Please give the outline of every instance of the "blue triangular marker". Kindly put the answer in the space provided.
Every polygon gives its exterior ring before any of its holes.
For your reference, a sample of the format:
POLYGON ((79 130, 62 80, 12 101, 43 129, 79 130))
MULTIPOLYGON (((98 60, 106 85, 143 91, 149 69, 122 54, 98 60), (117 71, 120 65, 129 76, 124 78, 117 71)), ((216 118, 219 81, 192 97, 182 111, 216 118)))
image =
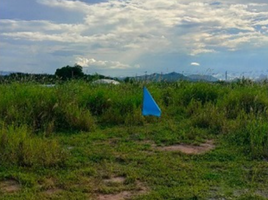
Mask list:
POLYGON ((159 117, 161 116, 161 111, 159 107, 149 92, 145 86, 143 89, 143 102, 142 115, 147 116, 147 115, 151 115, 159 117))

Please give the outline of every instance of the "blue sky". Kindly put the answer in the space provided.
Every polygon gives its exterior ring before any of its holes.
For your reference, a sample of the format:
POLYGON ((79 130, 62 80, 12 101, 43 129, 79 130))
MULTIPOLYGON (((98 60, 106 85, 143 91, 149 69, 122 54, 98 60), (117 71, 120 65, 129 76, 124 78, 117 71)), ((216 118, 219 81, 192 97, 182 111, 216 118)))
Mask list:
POLYGON ((227 70, 230 77, 244 75, 250 77, 268 73, 268 0, 227 0, 223 1, 205 0, 194 1, 190 0, 79 0, 1 0, 0 7, 0 71, 18 71, 32 73, 54 73, 56 69, 68 65, 80 64, 85 72, 90 74, 97 73, 114 76, 131 76, 154 73, 180 72, 186 74, 211 74, 217 77, 222 77, 227 70))

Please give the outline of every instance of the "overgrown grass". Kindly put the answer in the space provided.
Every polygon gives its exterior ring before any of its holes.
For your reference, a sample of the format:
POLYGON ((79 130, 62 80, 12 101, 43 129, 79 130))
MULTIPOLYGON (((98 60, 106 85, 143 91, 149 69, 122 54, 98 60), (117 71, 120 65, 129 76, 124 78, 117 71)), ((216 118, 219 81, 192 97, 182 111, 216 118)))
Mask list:
POLYGON ((0 134, 0 161, 1 165, 14 165, 32 167, 48 167, 63 166, 67 158, 67 153, 63 151, 59 144, 56 141, 38 137, 32 135, 30 130, 24 126, 18 127, 10 126, 6 127, 2 123, 0 134))
POLYGON ((0 119, 9 125, 20 126, 25 124, 30 127, 36 132, 44 132, 48 134, 62 130, 82 130, 89 131, 94 128, 95 124, 90 112, 77 101, 77 94, 84 91, 79 91, 74 84, 74 88, 70 86, 62 85, 52 88, 48 88, 43 86, 32 84, 19 84, 15 83, 10 85, 1 85, 0 88, 1 95, 0 104, 0 119))
POLYGON ((81 81, 71 81, 51 87, 46 87, 34 84, 12 84, 0 85, 0 119, 1 123, 0 142, 0 199, 65 199, 71 197, 75 199, 98 199, 98 195, 117 193, 124 191, 130 191, 139 194, 140 188, 147 188, 145 193, 130 198, 135 199, 266 199, 268 195, 266 189, 268 185, 268 175, 265 171, 268 157, 268 118, 267 107, 268 85, 249 82, 222 84, 180 82, 176 83, 145 84, 162 110, 162 118, 146 117, 141 116, 142 98, 142 84, 137 83, 116 85, 94 85, 81 81), (162 146, 185 143, 197 145, 209 139, 214 139, 217 149, 202 155, 188 155, 178 152, 161 152, 154 146, 162 146), (1 180, 16 180, 23 187, 20 191, 13 193, 6 193, 1 190, 1 180), (103 180, 118 176, 126 178, 123 183, 108 184, 103 180), (50 195, 49 190, 56 190, 50 195))
MULTIPOLYGON (((15 126, 22 126, 26 124, 29 127, 35 132, 42 132, 46 135, 62 131, 91 131, 100 126, 126 125, 130 126, 137 125, 142 125, 153 122, 152 118, 145 118, 141 116, 142 96, 142 84, 102 85, 94 85, 81 81, 71 81, 66 83, 52 87, 46 87, 34 84, 20 84, 16 83, 8 85, 0 85, 1 98, 0 101, 0 118, 5 124, 15 126)), ((241 121, 251 121, 256 118, 262 124, 267 118, 268 94, 267 85, 243 82, 223 85, 219 84, 178 82, 171 84, 166 83, 160 84, 147 84, 147 86, 160 106, 163 114, 161 120, 166 120, 175 119, 179 122, 188 120, 187 126, 204 129, 209 133, 216 134, 232 134, 237 133, 237 130, 244 132, 241 128, 241 121), (241 113, 247 116, 251 116, 251 119, 241 119, 241 113)), ((251 133, 259 142, 253 145, 261 146, 254 149, 260 149, 268 143, 262 134, 251 133)), ((246 139, 248 135, 236 134, 242 140, 246 139)), ((255 152, 253 158, 257 155, 266 156, 265 152, 261 151, 262 153, 255 152)), ((244 143, 244 145, 250 145, 250 143, 244 143)))

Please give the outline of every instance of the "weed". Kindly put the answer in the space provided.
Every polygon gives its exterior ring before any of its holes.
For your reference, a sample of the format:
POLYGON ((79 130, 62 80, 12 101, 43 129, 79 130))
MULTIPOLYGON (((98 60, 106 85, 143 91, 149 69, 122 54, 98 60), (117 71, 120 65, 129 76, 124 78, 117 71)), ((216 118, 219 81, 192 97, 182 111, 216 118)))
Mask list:
POLYGON ((268 186, 267 177, 268 136, 267 85, 248 82, 219 84, 182 82, 157 84, 147 83, 141 84, 136 82, 114 86, 108 85, 94 85, 81 81, 70 81, 49 88, 31 83, 15 83, 0 85, 0 128, 0 199, 65 199, 69 197, 76 199, 85 199, 99 197, 100 192, 110 195, 130 192, 129 194, 137 193, 141 195, 129 197, 133 199, 253 199, 264 199, 268 196, 266 190, 268 186), (176 144, 200 144, 209 139, 214 141, 215 149, 200 155, 187 155, 181 152, 175 152, 159 151, 160 146, 164 146, 176 144), (142 87, 145 84, 162 110, 162 117, 141 116, 142 96, 142 87), (22 185, 21 190, 15 193, 8 194, 2 191, 1 180, 14 180, 22 185), (117 183, 111 183, 112 178, 123 177, 124 181, 117 183), (146 193, 138 193, 143 186, 147 188, 146 193))
POLYGON ((26 166, 33 167, 38 166, 49 167, 63 165, 67 157, 66 152, 62 151, 61 147, 56 141, 52 140, 52 141, 45 139, 40 138, 36 136, 34 138, 31 134, 30 130, 24 126, 20 127, 16 127, 12 126, 6 127, 2 124, 0 135, 0 159, 2 164, 13 164, 21 166, 26 166))

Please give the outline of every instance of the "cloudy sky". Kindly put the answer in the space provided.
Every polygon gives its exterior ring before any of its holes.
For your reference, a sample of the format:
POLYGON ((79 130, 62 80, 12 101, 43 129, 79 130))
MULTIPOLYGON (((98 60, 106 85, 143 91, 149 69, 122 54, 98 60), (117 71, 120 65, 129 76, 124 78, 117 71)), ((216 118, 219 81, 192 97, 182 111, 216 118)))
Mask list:
POLYGON ((54 73, 56 69, 68 65, 78 64, 84 67, 84 73, 99 73, 114 76, 131 76, 154 73, 166 73, 171 72, 209 74, 218 76, 226 71, 230 74, 253 76, 259 74, 268 74, 268 0, 227 0, 223 1, 203 0, 87 0, 1 0, 0 5, 0 71, 17 71, 33 73, 54 73))

